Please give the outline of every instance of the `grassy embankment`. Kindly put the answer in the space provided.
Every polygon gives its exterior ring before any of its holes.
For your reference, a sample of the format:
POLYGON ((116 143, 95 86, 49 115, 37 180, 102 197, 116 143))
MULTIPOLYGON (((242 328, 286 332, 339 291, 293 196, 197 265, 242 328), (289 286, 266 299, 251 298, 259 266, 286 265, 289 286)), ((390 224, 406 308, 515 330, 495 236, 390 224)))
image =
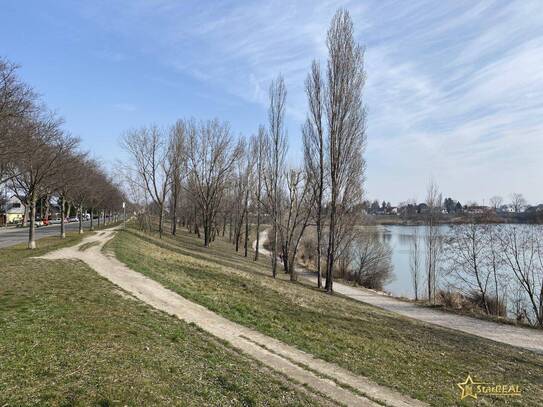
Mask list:
POLYGON ((480 405, 541 405, 543 401, 543 356, 480 338, 410 320, 367 305, 337 296, 329 296, 298 283, 291 284, 282 272, 276 281, 269 277, 269 267, 264 259, 255 263, 234 252, 230 243, 218 240, 208 250, 192 235, 182 232, 176 237, 167 236, 161 241, 156 237, 130 231, 120 233, 109 245, 121 261, 184 296, 236 322, 255 329, 352 371, 437 406, 474 404, 471 399, 460 402, 456 384, 464 380, 468 373, 480 381, 519 384, 524 392, 520 399, 486 398, 479 399, 480 405))
POLYGON ((80 241, 81 235, 71 234, 63 241, 56 237, 41 239, 35 251, 26 250, 24 244, 0 251, 0 406, 93 405, 103 406, 118 405, 144 406, 159 405, 315 405, 326 401, 313 399, 302 389, 296 388, 285 379, 204 333, 200 329, 157 311, 125 295, 82 263, 77 261, 49 261, 30 258, 80 241))

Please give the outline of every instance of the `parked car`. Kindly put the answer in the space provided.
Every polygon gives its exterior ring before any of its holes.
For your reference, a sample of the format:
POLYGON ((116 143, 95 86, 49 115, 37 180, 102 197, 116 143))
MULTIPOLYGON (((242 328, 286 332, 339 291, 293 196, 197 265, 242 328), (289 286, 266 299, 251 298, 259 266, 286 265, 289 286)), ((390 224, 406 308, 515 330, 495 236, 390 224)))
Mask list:
POLYGON ((74 222, 79 222, 79 218, 77 217, 69 217, 68 219, 67 217, 67 222, 71 223, 74 222))

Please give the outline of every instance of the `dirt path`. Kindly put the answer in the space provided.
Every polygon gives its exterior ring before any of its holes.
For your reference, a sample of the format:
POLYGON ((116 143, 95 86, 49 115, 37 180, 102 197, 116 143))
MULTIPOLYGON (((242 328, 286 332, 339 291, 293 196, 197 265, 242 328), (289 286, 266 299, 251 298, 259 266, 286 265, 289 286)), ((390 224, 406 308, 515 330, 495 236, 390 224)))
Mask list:
POLYGON ((99 274, 139 299, 155 308, 176 316, 184 321, 191 322, 213 335, 228 342, 233 346, 316 393, 326 395, 338 403, 350 406, 423 406, 427 404, 402 395, 395 391, 376 384, 364 377, 357 376, 335 365, 326 362, 274 339, 230 321, 201 306, 186 299, 139 273, 132 270, 112 256, 105 254, 101 251, 104 244, 114 236, 114 230, 106 230, 85 239, 78 245, 53 252, 41 257, 47 259, 78 259, 84 261, 99 274))
MULTIPOLYGON (((356 287, 343 284, 334 281, 334 291, 348 297, 368 304, 418 320, 467 333, 488 339, 527 349, 539 353, 543 353, 543 332, 537 330, 492 322, 432 309, 405 301, 383 294, 360 287, 356 287)), ((299 276, 315 285, 317 284, 317 278, 314 272, 298 267, 299 276)), ((267 231, 260 233, 260 245, 259 252, 270 257, 270 252, 262 247, 267 238, 267 231)), ((253 244, 253 249, 257 245, 253 244)))

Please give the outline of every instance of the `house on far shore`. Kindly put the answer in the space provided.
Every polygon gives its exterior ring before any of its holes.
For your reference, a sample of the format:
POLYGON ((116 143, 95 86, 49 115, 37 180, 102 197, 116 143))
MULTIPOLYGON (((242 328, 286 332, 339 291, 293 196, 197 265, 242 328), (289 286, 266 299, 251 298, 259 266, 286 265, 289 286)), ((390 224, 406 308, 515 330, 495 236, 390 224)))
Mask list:
POLYGON ((515 212, 514 208, 510 205, 502 205, 498 210, 498 212, 507 213, 513 213, 515 212))
POLYGON ((21 201, 14 195, 7 200, 3 208, 0 208, 0 225, 11 224, 17 223, 22 221, 25 212, 25 208, 21 201))

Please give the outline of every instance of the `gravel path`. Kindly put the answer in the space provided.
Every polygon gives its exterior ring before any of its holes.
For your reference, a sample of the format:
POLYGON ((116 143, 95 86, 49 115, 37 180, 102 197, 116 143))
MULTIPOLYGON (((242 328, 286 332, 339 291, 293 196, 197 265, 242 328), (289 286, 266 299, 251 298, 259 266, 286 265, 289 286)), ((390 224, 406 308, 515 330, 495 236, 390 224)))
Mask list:
MULTIPOLYGON (((424 307, 380 293, 359 287, 351 286, 334 281, 334 291, 355 300, 365 303, 418 320, 467 333, 488 339, 523 348, 539 353, 543 353, 543 333, 539 330, 492 322, 424 307)), ((310 282, 316 286, 317 278, 315 274, 299 267, 297 269, 300 277, 310 282)), ((267 238, 267 231, 260 233, 260 243, 259 252, 270 257, 270 252, 262 247, 267 238)), ((253 244, 253 249, 257 245, 253 244)))
POLYGON ((367 378, 355 375, 333 364, 326 362, 260 333, 230 321, 201 306, 186 299, 139 273, 132 270, 111 255, 104 254, 101 250, 104 244, 114 236, 114 230, 108 230, 84 239, 79 245, 52 252, 42 257, 46 259, 78 259, 83 261, 100 274, 135 297, 155 308, 176 316, 184 321, 193 323, 213 335, 226 341, 234 347, 317 393, 324 394, 339 403, 351 406, 424 406, 427 404, 402 395, 395 391, 372 382, 367 378), (81 251, 79 247, 88 243, 98 243, 93 245, 87 245, 88 249, 81 251))

